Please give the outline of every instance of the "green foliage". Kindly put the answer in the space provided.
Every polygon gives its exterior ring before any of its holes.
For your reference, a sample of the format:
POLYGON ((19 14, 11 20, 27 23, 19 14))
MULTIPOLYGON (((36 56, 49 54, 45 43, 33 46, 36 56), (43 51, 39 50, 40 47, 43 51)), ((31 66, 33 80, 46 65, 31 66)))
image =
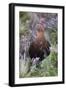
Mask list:
POLYGON ((58 60, 57 62, 58 57, 56 52, 53 52, 51 56, 51 61, 54 67, 57 67, 58 65, 58 60))
POLYGON ((28 60, 20 60, 19 65, 20 68, 18 69, 22 71, 20 73, 19 76, 21 78, 22 78, 26 76, 29 71, 30 68, 29 68, 31 65, 31 59, 29 58, 26 59, 28 60))
POLYGON ((51 53, 46 59, 42 61, 41 67, 43 68, 44 72, 44 76, 56 76, 57 74, 57 65, 56 65, 58 61, 57 62, 58 58, 57 60, 57 53, 53 52, 52 52, 51 53))
POLYGON ((27 12, 21 12, 19 13, 20 21, 21 22, 19 28, 20 36, 23 35, 25 36, 29 34, 28 28, 27 27, 27 23, 26 23, 29 19, 30 21, 30 19, 27 12))
POLYGON ((58 40, 57 35, 57 30, 53 30, 55 29, 51 30, 50 31, 50 40, 52 44, 52 45, 56 46, 57 42, 57 38, 58 40))
POLYGON ((27 13, 28 12, 20 12, 19 15, 21 16, 19 16, 22 21, 22 23, 25 23, 27 19, 28 21, 30 19, 27 13))
POLYGON ((57 76, 58 75, 57 64, 58 63, 57 59, 58 61, 57 57, 57 53, 53 52, 51 52, 51 54, 38 65, 38 67, 35 66, 37 65, 32 66, 31 69, 24 77, 42 77, 53 76, 57 76))
POLYGON ((22 29, 24 30, 20 30, 20 37, 21 35, 25 36, 29 34, 29 31, 26 29, 22 29))

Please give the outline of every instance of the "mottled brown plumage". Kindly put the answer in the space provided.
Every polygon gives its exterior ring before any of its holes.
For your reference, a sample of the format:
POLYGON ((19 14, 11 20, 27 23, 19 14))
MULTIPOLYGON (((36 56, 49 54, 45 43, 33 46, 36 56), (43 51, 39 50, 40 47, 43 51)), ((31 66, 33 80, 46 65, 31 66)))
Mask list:
POLYGON ((44 32, 45 31, 43 26, 42 25, 38 25, 38 28, 36 32, 36 37, 34 41, 30 44, 29 50, 29 54, 32 60, 32 58, 40 57, 39 58, 40 61, 47 57, 50 53, 50 47, 49 49, 50 45, 49 42, 45 39, 44 32))

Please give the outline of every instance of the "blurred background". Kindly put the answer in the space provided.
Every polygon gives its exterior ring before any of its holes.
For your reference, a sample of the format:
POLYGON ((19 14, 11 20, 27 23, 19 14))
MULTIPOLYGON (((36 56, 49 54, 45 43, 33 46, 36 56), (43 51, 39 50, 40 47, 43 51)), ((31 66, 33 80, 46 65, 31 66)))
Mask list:
POLYGON ((57 76, 58 74, 58 51, 57 53, 58 47, 57 48, 58 44, 58 27, 57 29, 58 21, 58 17, 57 13, 45 13, 29 12, 20 12, 19 15, 19 40, 20 38, 19 43, 20 47, 19 52, 19 76, 20 78, 24 77, 22 78, 27 77, 40 77, 53 76, 57 76), (42 23, 43 27, 44 25, 45 32, 45 34, 44 32, 47 42, 48 40, 51 46, 51 51, 50 55, 43 60, 41 62, 38 66, 37 68, 35 63, 35 65, 32 65, 31 63, 31 59, 30 59, 28 50, 31 42, 35 40, 36 32, 37 28, 36 30, 36 27, 39 22, 42 23), (25 54, 24 52, 25 50, 25 54))

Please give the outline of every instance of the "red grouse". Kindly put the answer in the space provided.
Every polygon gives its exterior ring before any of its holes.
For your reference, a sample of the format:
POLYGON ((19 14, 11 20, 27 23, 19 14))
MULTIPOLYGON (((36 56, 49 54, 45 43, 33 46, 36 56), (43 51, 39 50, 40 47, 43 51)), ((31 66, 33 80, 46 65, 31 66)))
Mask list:
POLYGON ((50 54, 50 45, 48 41, 46 39, 44 33, 45 33, 44 26, 40 23, 41 24, 37 24, 36 37, 34 41, 30 44, 29 50, 29 54, 30 58, 34 61, 34 60, 38 60, 39 62, 43 60, 45 58, 50 54))

